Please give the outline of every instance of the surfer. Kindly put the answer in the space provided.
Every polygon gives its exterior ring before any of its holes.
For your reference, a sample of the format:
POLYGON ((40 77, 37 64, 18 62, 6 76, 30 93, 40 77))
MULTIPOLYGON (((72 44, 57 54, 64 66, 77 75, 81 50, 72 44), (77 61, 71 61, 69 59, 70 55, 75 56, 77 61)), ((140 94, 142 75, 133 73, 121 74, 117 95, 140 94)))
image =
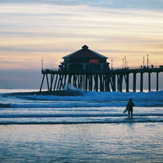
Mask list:
POLYGON ((133 102, 132 103, 132 98, 130 98, 130 101, 128 103, 126 108, 128 112, 128 117, 131 117, 132 119, 133 115, 133 107, 135 106, 133 102))

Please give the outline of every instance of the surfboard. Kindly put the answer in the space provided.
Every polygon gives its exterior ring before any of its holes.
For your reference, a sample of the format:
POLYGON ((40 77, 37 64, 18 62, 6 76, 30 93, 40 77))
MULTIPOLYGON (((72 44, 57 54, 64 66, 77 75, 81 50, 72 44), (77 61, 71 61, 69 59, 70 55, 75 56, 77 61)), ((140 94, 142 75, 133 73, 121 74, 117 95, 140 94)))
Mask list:
POLYGON ((126 113, 128 110, 127 106, 123 112, 124 113, 126 113))

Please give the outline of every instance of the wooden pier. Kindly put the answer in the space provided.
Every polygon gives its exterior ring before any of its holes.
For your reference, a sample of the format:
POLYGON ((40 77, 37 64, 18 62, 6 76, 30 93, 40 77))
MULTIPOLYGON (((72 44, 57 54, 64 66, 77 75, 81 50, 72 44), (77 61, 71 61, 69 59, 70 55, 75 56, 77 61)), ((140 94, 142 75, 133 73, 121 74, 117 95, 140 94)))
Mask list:
POLYGON ((64 89, 66 85, 71 85, 76 88, 81 90, 88 91, 106 91, 110 92, 117 91, 121 91, 121 92, 125 90, 127 92, 131 91, 136 92, 138 83, 140 86, 140 92, 144 92, 144 84, 149 85, 148 86, 148 91, 151 91, 151 87, 152 83, 151 76, 152 73, 155 73, 155 83, 154 83, 156 86, 155 90, 159 92, 159 72, 163 72, 163 68, 162 66, 158 68, 151 68, 129 69, 115 69, 109 70, 106 72, 101 73, 97 72, 74 72, 76 73, 57 70, 44 69, 41 71, 43 76, 42 77, 41 85, 40 87, 40 91, 42 91, 43 85, 45 85, 47 89, 47 91, 57 91, 62 90, 64 89), (148 82, 144 83, 144 74, 146 74, 147 72, 148 78, 148 82), (140 82, 136 82, 139 74, 140 80, 140 82), (130 84, 131 88, 128 88, 130 84))
POLYGON ((44 69, 42 68, 42 75, 43 75, 41 84, 40 89, 40 93, 42 90, 44 82, 45 83, 49 92, 56 91, 64 90, 66 86, 72 86, 78 89, 86 91, 107 91, 111 92, 116 91, 122 91, 125 89, 128 93, 131 89, 134 92, 136 92, 138 84, 140 85, 140 91, 142 92, 144 89, 144 84, 148 84, 148 90, 151 91, 152 80, 151 79, 151 74, 155 72, 156 90, 157 92, 159 89, 159 73, 163 71, 163 65, 158 68, 151 66, 150 68, 147 63, 147 67, 144 66, 139 68, 131 69, 127 68, 117 69, 110 69, 109 64, 111 63, 107 62, 108 58, 94 51, 89 49, 88 45, 84 45, 81 49, 68 55, 63 57, 63 62, 58 66, 59 68, 58 70, 44 69), (144 79, 145 79, 144 75, 146 72, 148 75, 148 82, 144 83, 144 79), (137 81, 138 75, 140 76, 140 82, 137 81), (129 80, 133 80, 132 82, 129 80), (130 88, 131 86, 132 84, 132 88, 130 88))

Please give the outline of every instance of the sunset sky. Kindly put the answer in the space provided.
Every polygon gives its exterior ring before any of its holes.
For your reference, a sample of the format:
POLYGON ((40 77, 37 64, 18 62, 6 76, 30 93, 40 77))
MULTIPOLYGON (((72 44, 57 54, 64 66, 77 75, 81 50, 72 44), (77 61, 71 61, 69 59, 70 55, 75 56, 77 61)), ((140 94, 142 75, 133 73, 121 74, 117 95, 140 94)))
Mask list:
POLYGON ((155 66, 163 65, 163 0, 89 0, 91 1, 83 0, 0 0, 0 83, 0 88, 39 88, 41 77, 40 71, 41 65, 41 60, 44 60, 44 68, 57 68, 62 60, 62 57, 80 49, 85 44, 91 49, 108 57, 108 62, 113 61, 113 68, 122 67, 122 59, 125 55, 128 63, 128 67, 140 67, 143 63, 143 57, 149 56, 149 65, 153 64, 155 66))

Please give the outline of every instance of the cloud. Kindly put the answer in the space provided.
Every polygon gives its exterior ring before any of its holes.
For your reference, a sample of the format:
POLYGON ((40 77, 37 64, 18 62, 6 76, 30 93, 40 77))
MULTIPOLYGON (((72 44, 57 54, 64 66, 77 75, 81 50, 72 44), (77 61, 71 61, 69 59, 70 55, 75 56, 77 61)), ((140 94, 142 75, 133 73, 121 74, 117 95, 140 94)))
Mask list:
POLYGON ((25 4, 43 4, 60 5, 68 6, 85 5, 91 6, 98 7, 96 6, 100 7, 109 8, 126 9, 130 8, 131 9, 139 9, 156 10, 162 10, 163 6, 163 1, 161 0, 88 0, 90 1, 86 0, 38 0, 40 1, 36 0, 1 0, 0 4, 1 3, 8 3, 25 4))
MULTIPOLYGON (((53 65, 57 66, 62 57, 81 48, 82 45, 86 44, 93 50, 100 52, 102 51, 109 59, 113 56, 116 58, 117 66, 121 66, 121 59, 125 54, 132 58, 136 53, 138 58, 138 59, 148 52, 152 56, 156 57, 158 65, 161 61, 161 55, 163 50, 162 46, 163 38, 162 25, 163 27, 163 11, 158 11, 130 9, 106 8, 95 5, 90 5, 87 3, 80 5, 76 3, 76 6, 66 5, 58 5, 56 0, 56 4, 49 3, 40 3, 36 4, 30 3, 22 4, 24 3, 5 3, 0 6, 0 56, 5 61, 14 56, 15 60, 19 59, 21 53, 21 62, 9 65, 5 64, 0 66, 1 69, 6 67, 13 68, 20 66, 22 68, 36 68, 40 67, 40 60, 43 58, 47 60, 47 67, 53 65)), ((105 1, 100 1, 101 5, 107 2, 105 1)), ((93 4, 95 1, 90 2, 93 4)), ((140 62, 134 62, 138 64, 140 62)))

